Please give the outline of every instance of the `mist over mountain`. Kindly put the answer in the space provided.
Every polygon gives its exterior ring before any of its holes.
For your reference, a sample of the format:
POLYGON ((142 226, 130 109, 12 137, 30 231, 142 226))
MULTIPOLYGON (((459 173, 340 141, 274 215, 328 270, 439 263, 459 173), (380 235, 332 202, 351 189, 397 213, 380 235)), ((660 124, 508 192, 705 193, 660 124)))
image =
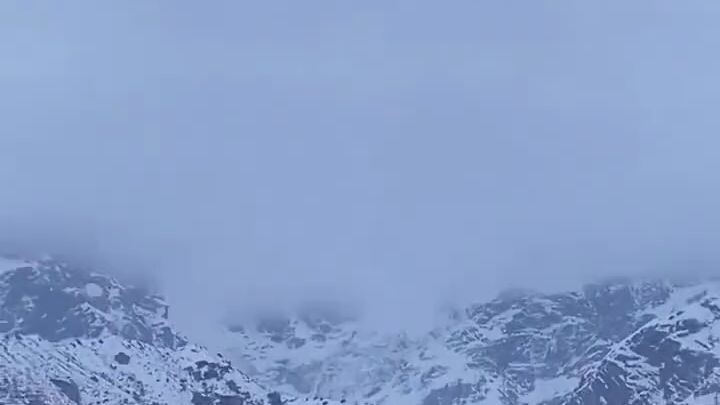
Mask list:
POLYGON ((451 8, 428 2, 350 5, 343 7, 284 3, 275 5, 222 2, 209 6, 164 3, 33 7, 13 1, 1 5, 4 63, 0 70, 2 120, 0 124, 0 240, 7 246, 71 255, 121 272, 131 271, 160 280, 172 301, 213 290, 191 305, 197 312, 190 323, 226 307, 292 307, 319 297, 363 306, 381 323, 429 323, 421 315, 448 301, 473 301, 512 286, 562 290, 609 276, 685 271, 712 272, 718 265, 718 202, 717 73, 718 7, 709 4, 607 2, 594 5, 556 7, 542 2, 523 6, 463 1, 451 8))
MULTIPOLYGON (((720 123, 716 109, 720 102, 720 5, 709 2, 605 2, 598 4, 409 1, 340 3, 306 2, 171 2, 39 4, 11 0, 0 3, 0 252, 34 264, 32 284, 16 266, 4 275, 9 293, 0 312, 19 322, 37 299, 63 302, 55 330, 73 330, 78 319, 134 318, 135 307, 124 300, 118 313, 102 300, 84 300, 84 280, 42 263, 50 260, 72 269, 89 269, 122 286, 141 285, 173 310, 161 321, 149 315, 130 324, 153 331, 155 319, 192 344, 232 353, 233 375, 253 386, 245 403, 298 398, 369 401, 391 405, 446 405, 484 401, 540 404, 538 386, 553 394, 549 404, 644 403, 660 399, 678 404, 715 393, 715 278, 720 267, 720 123), (663 284, 661 303, 643 301, 647 280, 663 284), (604 290, 619 306, 607 309, 587 287, 604 290), (554 356, 557 350, 575 354, 573 359, 554 356), (685 296, 702 289, 704 299, 685 296)), ((60 401, 93 376, 116 375, 118 365, 97 336, 86 337, 92 349, 72 347, 72 335, 54 341, 37 329, 0 332, 6 362, 23 353, 19 376, 51 357, 54 371, 32 382, 54 386, 45 402, 60 401)), ((110 400, 156 401, 184 386, 182 401, 193 400, 186 369, 175 367, 196 355, 141 339, 118 327, 106 329, 114 343, 139 353, 145 366, 127 373, 134 385, 106 386, 110 400), (168 380, 159 388, 148 373, 156 362, 168 380)), ((216 402, 234 390, 214 375, 225 363, 203 357, 200 368, 224 389, 203 393, 216 402)))
POLYGON ((299 403, 322 405, 346 404, 390 404, 587 405, 603 403, 705 405, 717 400, 720 389, 720 351, 717 347, 720 330, 720 285, 717 278, 700 280, 622 279, 585 285, 581 290, 547 294, 515 290, 488 301, 444 311, 435 326, 422 333, 381 331, 336 307, 313 305, 285 314, 266 314, 241 323, 194 325, 214 335, 213 347, 199 345, 176 329, 166 302, 151 290, 126 285, 107 275, 48 257, 38 260, 16 256, 0 258, 0 401, 11 404, 105 404, 273 405, 299 403))

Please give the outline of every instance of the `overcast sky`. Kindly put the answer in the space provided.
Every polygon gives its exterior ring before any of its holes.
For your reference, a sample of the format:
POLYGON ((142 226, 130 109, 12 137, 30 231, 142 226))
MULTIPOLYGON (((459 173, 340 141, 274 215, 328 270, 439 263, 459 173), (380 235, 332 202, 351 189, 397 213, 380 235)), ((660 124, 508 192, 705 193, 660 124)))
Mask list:
POLYGON ((179 311, 293 305, 306 299, 357 300, 385 319, 412 318, 447 299, 484 299, 510 284, 551 289, 602 276, 667 271, 713 271, 720 262, 720 3, 708 1, 615 1, 598 3, 550 1, 472 1, 239 1, 187 2, 181 1, 55 2, 3 1, 0 6, 0 237, 6 243, 59 247, 158 277, 179 311))

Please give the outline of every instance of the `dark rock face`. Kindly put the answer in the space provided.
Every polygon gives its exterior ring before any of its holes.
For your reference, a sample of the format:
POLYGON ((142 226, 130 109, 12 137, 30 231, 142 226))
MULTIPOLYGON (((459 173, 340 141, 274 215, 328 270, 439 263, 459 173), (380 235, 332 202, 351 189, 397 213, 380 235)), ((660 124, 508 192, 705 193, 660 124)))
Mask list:
POLYGON ((709 320, 716 321, 711 315, 698 312, 696 316, 701 316, 705 322, 696 318, 681 318, 684 314, 672 315, 668 318, 649 323, 631 336, 618 348, 601 361, 596 370, 586 376, 586 384, 574 392, 567 403, 573 405, 589 404, 593 401, 608 401, 607 403, 650 404, 660 402, 672 404, 690 400, 697 395, 705 395, 719 391, 718 376, 720 369, 720 361, 717 350, 714 349, 717 339, 704 333, 713 325, 705 323, 709 320))
POLYGON ((70 400, 79 405, 81 404, 80 399, 80 393, 79 389, 77 385, 71 381, 62 380, 58 379, 51 379, 51 382, 57 386, 70 400))
POLYGON ((161 298, 147 294, 143 289, 122 286, 111 278, 77 269, 63 263, 44 261, 30 267, 23 268, 4 274, 0 274, 0 332, 14 332, 37 335, 54 342, 72 338, 95 338, 105 331, 131 339, 172 348, 184 345, 187 341, 172 332, 168 326, 149 327, 167 319, 167 306, 161 298), (123 313, 123 323, 110 323, 106 317, 114 312, 123 313))
POLYGON ((209 380, 220 380, 228 373, 233 370, 233 369, 229 362, 218 363, 205 361, 200 361, 195 363, 194 367, 187 368, 186 370, 194 380, 199 382, 209 380))
POLYGON ((123 352, 120 352, 114 356, 115 361, 119 364, 124 365, 126 365, 130 363, 130 356, 123 352))
MULTIPOLYGON (((717 392, 720 362, 716 348, 717 338, 706 336, 720 316, 718 297, 695 302, 678 302, 677 305, 687 308, 692 315, 680 311, 666 318, 656 318, 651 309, 667 302, 671 297, 672 287, 661 283, 611 284, 587 286, 582 294, 555 295, 543 297, 544 306, 537 306, 537 297, 519 298, 482 305, 471 309, 468 313, 481 326, 509 310, 514 310, 512 318, 504 323, 504 336, 469 352, 480 368, 503 375, 505 386, 515 386, 519 392, 539 378, 552 378, 559 375, 582 375, 581 383, 565 398, 560 397, 547 400, 544 404, 581 405, 612 404, 652 405, 658 403, 678 404, 702 393, 717 392), (528 364, 526 368, 514 366, 509 374, 509 364, 528 364)), ((451 340, 459 351, 469 343, 470 330, 457 331, 451 340)), ((519 404, 510 391, 504 391, 503 404, 519 404)), ((466 392, 458 392, 455 398, 467 398, 466 392)))
POLYGON ((283 402, 280 394, 276 392, 273 392, 268 394, 268 399, 269 405, 283 405, 283 402))
POLYGON ((452 405, 456 403, 458 398, 467 398, 477 391, 477 387, 467 383, 458 383, 453 385, 449 385, 443 388, 431 391, 424 399, 422 405, 452 405))

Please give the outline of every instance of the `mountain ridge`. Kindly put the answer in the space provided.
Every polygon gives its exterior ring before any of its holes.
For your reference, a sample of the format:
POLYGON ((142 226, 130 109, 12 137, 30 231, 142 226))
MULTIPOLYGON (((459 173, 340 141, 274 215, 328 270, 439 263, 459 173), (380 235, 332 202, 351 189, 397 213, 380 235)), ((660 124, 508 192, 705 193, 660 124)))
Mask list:
POLYGON ((234 329, 226 334, 226 351, 230 357, 252 365, 249 371, 252 376, 296 395, 318 395, 347 398, 358 403, 437 405, 466 404, 518 405, 663 404, 712 404, 719 388, 718 379, 720 351, 713 337, 720 333, 720 285, 716 279, 699 281, 614 279, 603 283, 590 284, 577 291, 548 294, 534 292, 499 295, 496 299, 466 307, 449 316, 442 325, 421 336, 396 335, 386 336, 370 332, 353 322, 308 322, 301 317, 290 317, 268 329, 266 324, 234 329))
POLYGON ((441 324, 424 334, 380 333, 341 311, 313 307, 293 316, 264 317, 251 324, 237 324, 220 331, 226 345, 217 355, 180 334, 169 319, 169 306, 160 296, 119 282, 114 278, 50 259, 0 259, 0 403, 37 405, 110 404, 274 405, 300 403, 311 405, 360 404, 405 405, 597 405, 601 404, 656 405, 712 405, 720 388, 720 282, 716 279, 686 281, 622 279, 587 285, 578 290, 559 293, 516 292, 447 312, 441 324))
MULTIPOLYGON (((138 404, 147 405, 275 405, 294 402, 294 398, 282 397, 273 390, 267 389, 237 369, 220 354, 212 354, 205 347, 192 343, 175 329, 168 318, 168 306, 163 299, 142 289, 124 285, 111 277, 87 271, 52 259, 31 260, 0 258, 0 403, 11 405, 19 404, 48 405, 138 404)), ((307 403, 314 405, 330 405, 332 401, 316 398, 307 403)))

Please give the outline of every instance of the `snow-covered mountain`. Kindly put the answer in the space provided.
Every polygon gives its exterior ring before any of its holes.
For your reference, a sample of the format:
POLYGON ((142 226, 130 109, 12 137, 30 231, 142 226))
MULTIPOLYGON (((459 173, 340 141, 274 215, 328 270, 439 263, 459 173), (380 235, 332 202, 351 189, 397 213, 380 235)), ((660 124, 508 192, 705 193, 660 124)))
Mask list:
MULTIPOLYGON (((117 404, 168 405, 273 405, 295 402, 263 387, 235 368, 220 355, 211 354, 203 347, 189 342, 169 324, 168 307, 163 300, 140 289, 122 285, 111 277, 93 273, 51 260, 28 261, 3 258, 0 262, 0 404, 65 405, 117 404)), ((329 401, 321 399, 302 402, 318 405, 328 405, 329 401)))
POLYGON ((443 324, 420 336, 393 335, 387 336, 369 331, 357 321, 321 312, 305 312, 285 317, 264 318, 253 324, 234 325, 226 332, 227 355, 243 364, 250 374, 261 382, 298 396, 345 398, 350 403, 375 403, 388 405, 515 404, 570 405, 713 404, 720 386, 720 283, 714 280, 689 283, 617 280, 612 282, 587 286, 580 291, 557 294, 516 293, 503 295, 494 300, 449 313, 443 324))
POLYGON ((111 278, 51 260, 34 261, 2 259, 0 263, 0 404, 67 405, 73 404, 264 405, 292 404, 327 405, 340 403, 397 405, 510 404, 548 405, 647 404, 710 405, 720 390, 720 282, 618 281, 586 286, 583 290, 559 294, 512 293, 503 295, 492 301, 448 312, 441 324, 420 335, 385 335, 368 329, 366 324, 325 308, 302 311, 291 317, 264 317, 254 324, 234 325, 223 332, 228 347, 222 356, 190 342, 170 324, 165 301, 140 289, 126 286, 111 278))

